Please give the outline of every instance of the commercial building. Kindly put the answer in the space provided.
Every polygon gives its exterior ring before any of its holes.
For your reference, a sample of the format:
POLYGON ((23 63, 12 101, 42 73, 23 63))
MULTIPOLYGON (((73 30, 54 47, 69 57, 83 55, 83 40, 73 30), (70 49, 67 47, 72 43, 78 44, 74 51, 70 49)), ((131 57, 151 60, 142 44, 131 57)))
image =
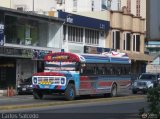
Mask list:
POLYGON ((0 90, 7 89, 8 86, 13 86, 15 89, 18 84, 18 81, 22 76, 23 73, 23 79, 30 77, 34 73, 38 71, 43 71, 43 64, 42 59, 43 55, 49 52, 60 51, 61 47, 62 49, 61 42, 62 37, 61 35, 63 31, 62 26, 64 22, 62 19, 58 19, 58 18, 41 15, 25 12, 15 10, 11 9, 5 8, 0 7, 0 90))
POLYGON ((57 17, 65 20, 65 22, 63 26, 63 39, 62 46, 65 50, 65 51, 77 53, 84 53, 84 48, 85 46, 100 47, 105 48, 106 36, 107 35, 105 35, 108 31, 109 33, 110 23, 109 21, 92 18, 75 14, 59 11, 57 17))
POLYGON ((160 73, 160 59, 159 61, 160 53, 160 17, 159 12, 160 8, 159 7, 160 1, 158 0, 147 0, 147 21, 146 26, 147 30, 146 37, 146 49, 154 58, 153 62, 150 63, 147 67, 147 71, 150 72, 156 72, 160 73))
MULTIPOLYGON (((48 14, 51 16, 36 14, 33 12, 26 12, 3 8, 0 9, 0 30, 2 31, 0 35, 0 39, 1 49, 0 53, 1 57, 1 65, 0 71, 1 74, 0 81, 5 84, 1 89, 5 89, 9 84, 16 86, 17 82, 16 82, 21 76, 21 72, 27 72, 24 77, 28 77, 35 72, 42 70, 43 64, 40 60, 40 56, 46 53, 54 51, 59 51, 63 48, 65 51, 79 53, 99 53, 108 51, 113 50, 124 52, 128 54, 131 60, 132 65, 132 69, 131 73, 136 75, 140 73, 145 72, 147 63, 153 60, 151 56, 145 54, 145 46, 144 42, 145 38, 145 19, 139 16, 136 16, 128 12, 128 10, 125 6, 121 11, 117 10, 111 10, 111 6, 107 1, 106 8, 101 4, 106 2, 102 1, 97 4, 95 0, 93 4, 98 6, 92 9, 93 1, 89 8, 91 8, 89 12, 79 12, 74 11, 70 12, 58 11, 59 12, 52 11, 53 14, 48 14), (5 77, 11 70, 13 74, 9 75, 12 77, 5 77)), ((81 5, 86 5, 88 4, 87 0, 83 4, 77 1, 77 11, 81 5)), ((58 1, 62 8, 65 3, 69 5, 70 4, 67 2, 62 0, 58 1)), ((76 5, 75 3, 70 5, 76 5)), ((34 10, 36 9, 34 6, 34 10)))

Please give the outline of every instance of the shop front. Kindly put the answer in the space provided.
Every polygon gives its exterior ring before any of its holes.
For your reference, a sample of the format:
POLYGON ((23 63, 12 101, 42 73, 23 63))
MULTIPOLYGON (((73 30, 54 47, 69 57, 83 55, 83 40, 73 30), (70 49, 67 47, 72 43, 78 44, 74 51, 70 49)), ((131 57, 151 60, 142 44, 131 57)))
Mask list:
POLYGON ((6 94, 6 91, 9 86, 9 88, 14 87, 12 88, 16 91, 18 84, 19 86, 20 81, 28 78, 32 76, 34 73, 43 71, 43 59, 44 55, 50 52, 52 52, 52 50, 41 50, 25 48, 22 48, 1 46, 0 49, 0 94, 6 94))

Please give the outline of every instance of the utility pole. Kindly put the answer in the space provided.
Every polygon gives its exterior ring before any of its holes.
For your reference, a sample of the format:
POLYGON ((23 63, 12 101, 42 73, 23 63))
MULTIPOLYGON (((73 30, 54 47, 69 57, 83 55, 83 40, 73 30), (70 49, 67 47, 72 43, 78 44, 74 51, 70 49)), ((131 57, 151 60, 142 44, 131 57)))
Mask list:
POLYGON ((32 2, 33 7, 32 11, 34 12, 34 0, 32 1, 33 3, 32 2))

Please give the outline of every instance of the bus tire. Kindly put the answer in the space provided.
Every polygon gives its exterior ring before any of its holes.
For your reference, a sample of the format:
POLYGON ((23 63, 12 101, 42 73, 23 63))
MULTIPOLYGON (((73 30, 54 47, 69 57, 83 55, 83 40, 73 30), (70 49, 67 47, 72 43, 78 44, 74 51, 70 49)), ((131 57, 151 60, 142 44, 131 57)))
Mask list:
POLYGON ((36 99, 42 99, 43 98, 43 94, 41 92, 37 91, 33 91, 33 98, 36 99))
POLYGON ((74 100, 75 98, 75 88, 74 84, 70 83, 69 83, 65 91, 65 96, 66 100, 71 101, 69 100, 74 100))
POLYGON ((137 94, 137 91, 133 90, 132 89, 132 94, 137 94))
POLYGON ((111 97, 116 97, 117 95, 117 85, 115 84, 112 85, 111 94, 110 93, 111 97))

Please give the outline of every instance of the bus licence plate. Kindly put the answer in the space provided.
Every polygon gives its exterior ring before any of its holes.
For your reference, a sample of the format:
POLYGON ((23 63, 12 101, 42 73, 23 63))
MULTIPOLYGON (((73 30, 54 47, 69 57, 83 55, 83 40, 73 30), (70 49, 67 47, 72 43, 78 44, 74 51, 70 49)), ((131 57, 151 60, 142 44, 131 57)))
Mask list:
POLYGON ((45 85, 47 86, 44 86, 44 88, 49 88, 49 85, 45 85))
POLYGON ((22 91, 26 91, 26 88, 22 88, 22 91))

